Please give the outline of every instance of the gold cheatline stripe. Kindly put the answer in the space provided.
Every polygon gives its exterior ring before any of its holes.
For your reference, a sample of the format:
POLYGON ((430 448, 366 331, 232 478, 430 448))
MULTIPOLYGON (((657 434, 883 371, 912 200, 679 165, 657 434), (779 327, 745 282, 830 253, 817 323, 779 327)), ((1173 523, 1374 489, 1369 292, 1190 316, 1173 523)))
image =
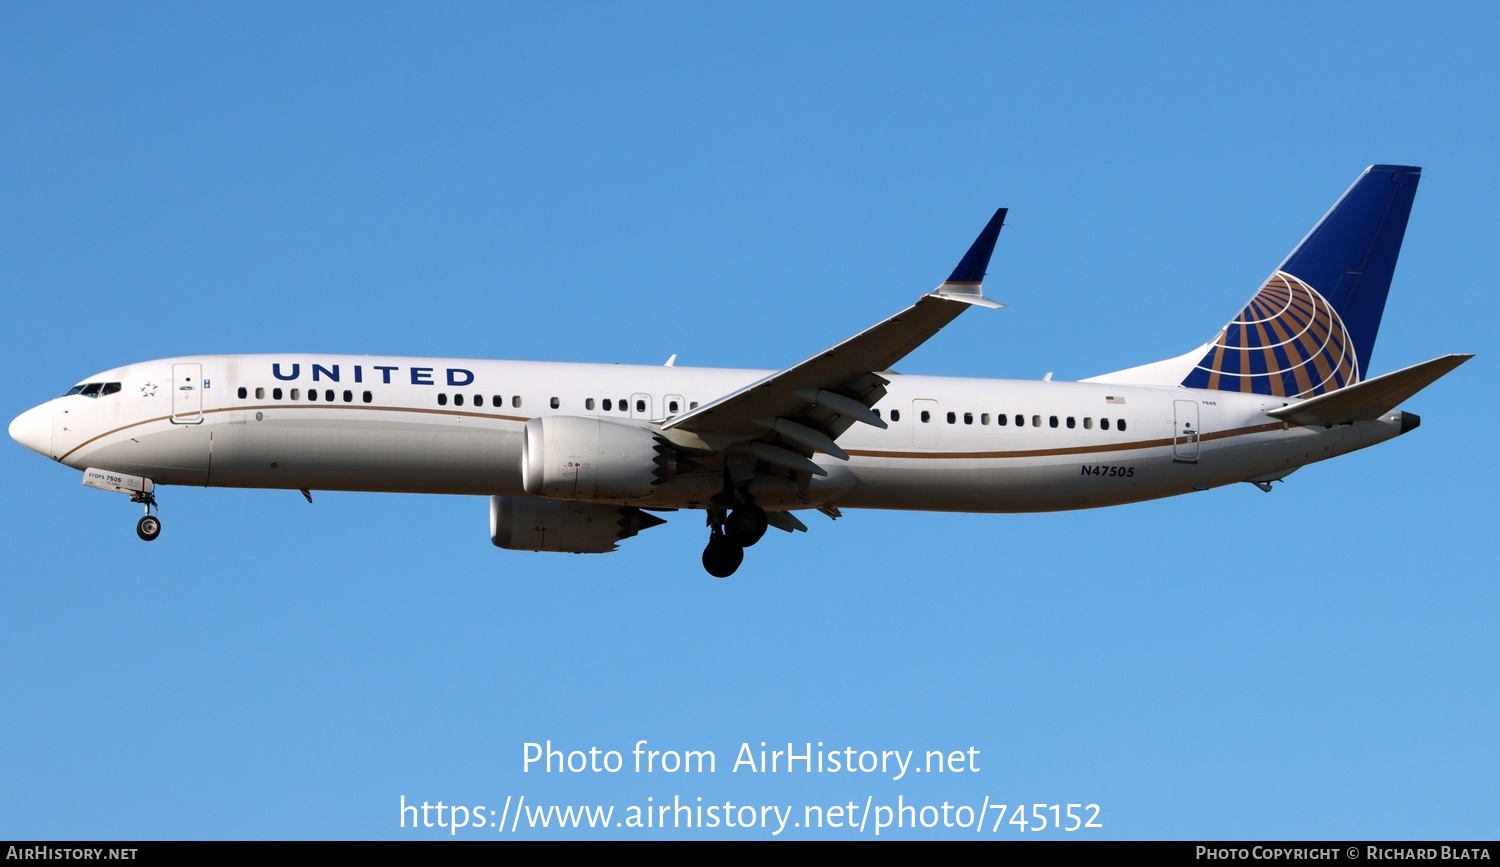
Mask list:
MULTIPOLYGON (((896 451, 848 450, 849 456, 924 459, 968 459, 1046 457, 1064 455, 1125 451, 1171 446, 1174 441, 1172 437, 1119 444, 1026 450, 974 452, 939 452, 929 453, 896 451)), ((1216 440, 1279 429, 1285 426, 1282 421, 1200 435, 1199 441, 1216 440)))
MULTIPOLYGON (((458 416, 522 422, 528 421, 530 417, 522 417, 450 410, 407 407, 389 407, 370 405, 347 405, 325 404, 275 404, 239 407, 227 407, 201 411, 200 416, 226 412, 253 411, 272 409, 310 409, 379 411, 458 416)), ((169 420, 174 417, 169 415, 132 423, 100 434, 81 443, 55 460, 62 461, 75 452, 102 438, 136 427, 169 420)))

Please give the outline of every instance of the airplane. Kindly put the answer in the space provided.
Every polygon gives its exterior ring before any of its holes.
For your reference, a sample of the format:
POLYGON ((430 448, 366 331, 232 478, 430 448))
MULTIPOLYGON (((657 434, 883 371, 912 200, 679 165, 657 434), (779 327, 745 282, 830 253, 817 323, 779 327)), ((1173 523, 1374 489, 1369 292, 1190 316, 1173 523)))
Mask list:
POLYGON ((93 375, 13 420, 8 433, 20 444, 83 474, 83 485, 127 495, 144 509, 136 534, 149 542, 161 532, 155 492, 162 484, 299 490, 311 502, 314 490, 488 495, 492 544, 514 550, 605 554, 675 510, 704 510, 709 533, 702 564, 713 577, 730 577, 771 526, 790 533, 808 530, 798 513, 869 509, 1004 513, 1111 506, 1248 482, 1266 491, 1303 466, 1374 445, 1416 429, 1420 417, 1396 407, 1473 356, 1451 354, 1368 379, 1367 368, 1421 172, 1417 166, 1375 165, 1365 170, 1228 323, 1205 343, 1179 356, 1074 382, 922 376, 891 370, 901 359, 971 307, 999 308, 981 286, 1008 211, 997 210, 946 280, 904 311, 781 371, 637 365, 304 354, 192 356, 135 363, 93 375))

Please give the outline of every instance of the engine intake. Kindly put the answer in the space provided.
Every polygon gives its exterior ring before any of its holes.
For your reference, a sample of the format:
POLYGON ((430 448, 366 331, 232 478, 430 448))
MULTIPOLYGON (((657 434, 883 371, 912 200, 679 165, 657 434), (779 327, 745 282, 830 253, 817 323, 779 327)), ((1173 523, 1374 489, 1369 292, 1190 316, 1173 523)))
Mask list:
POLYGON ((679 469, 677 456, 665 439, 644 429, 596 419, 567 416, 548 416, 529 420, 524 427, 521 473, 524 490, 533 496, 569 500, 624 500, 645 497, 656 487, 674 478, 679 469))

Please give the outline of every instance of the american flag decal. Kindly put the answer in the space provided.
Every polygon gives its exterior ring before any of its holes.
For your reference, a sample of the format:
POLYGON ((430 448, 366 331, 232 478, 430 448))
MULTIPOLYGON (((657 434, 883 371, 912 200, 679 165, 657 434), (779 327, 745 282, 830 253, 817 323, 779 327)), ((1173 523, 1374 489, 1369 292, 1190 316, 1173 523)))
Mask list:
POLYGON ((1116 396, 1106 396, 1106 404, 1118 404, 1122 405, 1126 403, 1126 399, 1124 397, 1116 396))

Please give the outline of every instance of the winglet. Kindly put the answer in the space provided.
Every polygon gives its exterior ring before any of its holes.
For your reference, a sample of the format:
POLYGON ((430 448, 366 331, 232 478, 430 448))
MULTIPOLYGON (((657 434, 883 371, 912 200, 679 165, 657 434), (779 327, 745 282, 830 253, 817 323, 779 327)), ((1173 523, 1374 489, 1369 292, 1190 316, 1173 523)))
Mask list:
POLYGON ((1008 208, 1000 208, 994 214, 946 281, 930 294, 940 297, 987 307, 997 308, 1004 306, 982 296, 981 285, 1007 214, 1008 208))
POLYGON ((995 213, 945 282, 950 283, 981 283, 991 257, 1008 210, 1000 207, 995 213))

